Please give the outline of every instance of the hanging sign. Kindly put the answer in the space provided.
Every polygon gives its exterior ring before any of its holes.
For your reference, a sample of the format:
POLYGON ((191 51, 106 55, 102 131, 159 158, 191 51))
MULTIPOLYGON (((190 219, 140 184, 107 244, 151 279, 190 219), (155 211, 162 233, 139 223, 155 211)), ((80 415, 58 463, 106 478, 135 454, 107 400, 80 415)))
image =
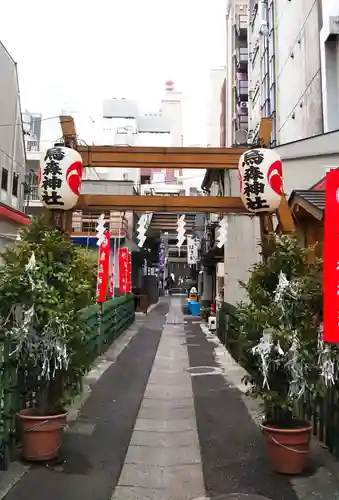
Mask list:
POLYGON ((187 235, 187 262, 189 265, 193 265, 197 264, 198 260, 198 242, 196 238, 191 235, 187 235))
POLYGON ((241 155, 238 166, 240 181, 240 195, 243 202, 248 211, 253 213, 268 212, 273 212, 278 209, 283 192, 282 171, 282 163, 280 157, 274 150, 266 149, 252 149, 241 155))
POLYGON ((159 270, 162 272, 164 272, 165 266, 165 253, 166 245, 164 241, 163 240, 160 242, 159 255, 159 270))
POLYGON ((339 211, 339 170, 332 170, 326 174, 325 210, 324 227, 324 255, 323 270, 324 324, 323 341, 331 343, 339 343, 339 227, 338 223, 339 211))
POLYGON ((120 293, 130 293, 131 289, 131 255, 127 248, 120 248, 119 251, 119 289, 120 293))
POLYGON ((38 178, 38 187, 39 197, 43 206, 48 209, 55 210, 70 210, 75 206, 79 198, 83 171, 83 165, 81 155, 76 151, 70 148, 56 146, 48 149, 45 156, 43 165, 39 171, 38 178))
POLYGON ((101 303, 105 301, 106 297, 108 283, 109 271, 110 243, 110 234, 107 230, 104 234, 104 238, 99 248, 99 261, 98 265, 97 286, 97 302, 101 303))

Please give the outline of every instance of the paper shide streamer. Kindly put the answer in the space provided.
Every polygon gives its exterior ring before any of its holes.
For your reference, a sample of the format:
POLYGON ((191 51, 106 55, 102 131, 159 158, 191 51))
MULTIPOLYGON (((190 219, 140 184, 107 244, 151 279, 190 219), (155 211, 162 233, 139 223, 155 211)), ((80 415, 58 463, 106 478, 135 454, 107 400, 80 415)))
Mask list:
MULTIPOLYGON (((290 375, 289 392, 289 397, 294 400, 300 399, 305 393, 307 389, 307 373, 314 367, 309 367, 305 361, 301 352, 300 338, 297 331, 292 329, 293 311, 293 301, 298 298, 298 283, 289 281, 284 273, 280 272, 278 284, 274 294, 275 301, 279 306, 281 310, 281 319, 285 322, 286 330, 292 330, 292 335, 289 349, 284 353, 278 343, 276 346, 271 336, 262 335, 259 344, 252 349, 252 353, 259 356, 261 365, 260 368, 264 379, 263 386, 269 388, 269 382, 268 377, 269 371, 269 367, 277 353, 281 356, 283 362, 290 375)), ((338 372, 337 365, 333 358, 333 351, 331 345, 323 343, 323 324, 321 324, 318 333, 318 368, 325 387, 329 387, 335 384, 338 377, 338 372)))
POLYGON ((325 387, 329 387, 335 384, 338 377, 338 372, 335 363, 332 358, 332 350, 330 344, 324 343, 323 338, 323 324, 321 323, 319 327, 318 334, 318 350, 319 354, 318 359, 318 366, 320 371, 320 375, 324 383, 325 387))
MULTIPOLYGON (((61 329, 63 322, 57 317, 42 328, 38 330, 35 327, 37 316, 33 299, 33 305, 24 311, 19 308, 15 311, 16 323, 10 330, 8 334, 16 344, 16 349, 10 354, 19 356, 22 359, 28 359, 36 367, 41 366, 41 372, 40 376, 46 380, 54 379, 57 370, 67 370, 69 362, 69 357, 66 346, 61 343, 57 335, 57 329, 61 329)), ((30 283, 33 296, 37 294, 46 292, 47 288, 47 284, 42 278, 37 275, 38 266, 37 266, 34 251, 25 267, 26 273, 30 283)))

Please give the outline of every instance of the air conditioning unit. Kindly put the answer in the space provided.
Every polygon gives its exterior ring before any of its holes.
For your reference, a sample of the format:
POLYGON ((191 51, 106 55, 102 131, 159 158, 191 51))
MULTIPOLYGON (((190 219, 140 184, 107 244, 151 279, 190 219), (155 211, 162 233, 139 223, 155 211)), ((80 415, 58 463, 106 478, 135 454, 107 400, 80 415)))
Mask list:
POLYGON ((247 109, 248 107, 248 105, 246 101, 241 101, 240 104, 240 108, 243 109, 247 109))

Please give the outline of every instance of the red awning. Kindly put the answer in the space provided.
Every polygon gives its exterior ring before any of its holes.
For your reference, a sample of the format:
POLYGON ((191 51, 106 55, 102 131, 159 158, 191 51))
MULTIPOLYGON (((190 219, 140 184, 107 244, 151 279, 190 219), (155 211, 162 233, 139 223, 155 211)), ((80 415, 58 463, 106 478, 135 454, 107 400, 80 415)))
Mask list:
POLYGON ((26 225, 30 223, 31 219, 27 216, 21 212, 16 210, 1 203, 0 204, 0 217, 8 219, 20 225, 26 225))

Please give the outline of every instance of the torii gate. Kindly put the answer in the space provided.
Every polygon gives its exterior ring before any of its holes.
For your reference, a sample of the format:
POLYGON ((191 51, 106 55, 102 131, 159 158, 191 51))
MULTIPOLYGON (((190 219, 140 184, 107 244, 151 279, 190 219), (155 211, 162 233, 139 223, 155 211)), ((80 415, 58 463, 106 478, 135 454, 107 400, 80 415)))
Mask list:
MULTIPOLYGON (((237 147, 231 148, 212 148, 172 147, 168 148, 154 147, 89 146, 78 145, 74 119, 70 116, 60 116, 60 121, 64 145, 76 149, 81 155, 84 167, 125 168, 137 168, 146 167, 150 168, 173 169, 181 168, 186 169, 237 169, 240 156, 245 152, 244 148, 237 147)), ((200 212, 242 214, 248 213, 240 197, 190 196, 149 196, 127 195, 106 195, 81 195, 75 210, 85 209, 95 211, 103 211, 109 208, 116 210, 147 212, 166 212, 177 213, 200 212)), ((294 220, 284 195, 276 215, 283 233, 295 233, 294 220)), ((272 119, 261 119, 259 134, 260 139, 258 147, 269 147, 272 126, 272 119)), ((260 214, 261 231, 262 237, 273 231, 272 215, 268 214, 260 214)), ((68 223, 64 223, 64 230, 69 230, 69 216, 68 223)))

